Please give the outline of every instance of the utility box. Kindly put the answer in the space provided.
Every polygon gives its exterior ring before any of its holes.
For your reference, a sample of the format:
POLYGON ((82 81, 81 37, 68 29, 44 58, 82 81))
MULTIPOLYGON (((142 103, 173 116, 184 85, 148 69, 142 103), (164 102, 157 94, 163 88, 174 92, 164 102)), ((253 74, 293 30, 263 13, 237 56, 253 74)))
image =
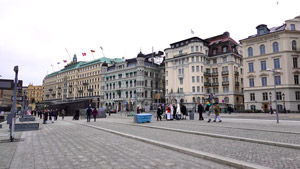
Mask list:
POLYGON ((151 122, 152 114, 136 114, 136 122, 139 123, 147 122, 150 123, 151 122))

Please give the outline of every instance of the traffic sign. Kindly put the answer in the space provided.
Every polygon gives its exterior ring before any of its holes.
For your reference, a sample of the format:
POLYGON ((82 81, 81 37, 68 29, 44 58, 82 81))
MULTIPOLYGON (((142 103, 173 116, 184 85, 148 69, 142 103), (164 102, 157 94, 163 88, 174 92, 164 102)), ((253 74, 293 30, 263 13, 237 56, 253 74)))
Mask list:
MULTIPOLYGON (((16 97, 16 101, 23 101, 23 97, 16 97)), ((12 96, 11 99, 12 102, 14 100, 14 96, 12 96)))
POLYGON ((14 84, 13 80, 1 79, 0 80, 0 89, 4 89, 11 90, 13 89, 13 84, 14 84))

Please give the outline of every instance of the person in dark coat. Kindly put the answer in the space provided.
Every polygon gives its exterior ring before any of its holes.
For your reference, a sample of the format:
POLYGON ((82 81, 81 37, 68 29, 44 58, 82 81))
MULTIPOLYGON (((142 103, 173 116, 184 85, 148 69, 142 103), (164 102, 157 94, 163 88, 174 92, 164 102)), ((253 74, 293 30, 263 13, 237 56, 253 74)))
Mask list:
POLYGON ((98 112, 96 108, 95 107, 92 113, 94 118, 94 122, 96 122, 96 117, 97 119, 98 112))
POLYGON ((198 106, 199 120, 204 120, 202 113, 203 113, 204 109, 204 108, 200 102, 199 101, 198 106))
POLYGON ((74 117, 73 115, 73 120, 79 120, 79 111, 78 108, 75 112, 74 117))
POLYGON ((92 113, 92 110, 90 106, 89 106, 86 112, 87 120, 87 122, 90 122, 90 118, 92 113))
POLYGON ((162 120, 161 116, 162 114, 162 108, 160 104, 157 109, 157 121, 159 121, 159 118, 161 122, 162 120))
POLYGON ((48 110, 46 110, 45 109, 44 114, 43 124, 46 124, 47 123, 48 115, 48 110))
POLYGON ((185 105, 183 104, 181 104, 181 112, 183 115, 183 117, 182 118, 186 120, 187 111, 185 105))
POLYGON ((176 111, 177 109, 174 103, 173 108, 173 119, 176 119, 176 111))

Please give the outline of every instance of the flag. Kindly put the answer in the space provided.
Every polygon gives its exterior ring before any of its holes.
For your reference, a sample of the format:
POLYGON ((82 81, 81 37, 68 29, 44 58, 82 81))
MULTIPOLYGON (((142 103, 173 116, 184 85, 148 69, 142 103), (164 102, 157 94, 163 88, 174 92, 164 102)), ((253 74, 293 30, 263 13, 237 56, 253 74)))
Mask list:
POLYGON ((194 34, 194 32, 191 28, 191 34, 194 34))
POLYGON ((100 45, 101 50, 103 50, 103 49, 100 45))
POLYGON ((86 53, 82 53, 83 56, 86 56, 86 53))
POLYGON ((91 50, 91 53, 95 53, 95 50, 91 50))
POLYGON ((57 62, 57 64, 60 64, 60 62, 57 62))
POLYGON ((68 60, 63 60, 64 63, 68 62, 66 61, 68 60))

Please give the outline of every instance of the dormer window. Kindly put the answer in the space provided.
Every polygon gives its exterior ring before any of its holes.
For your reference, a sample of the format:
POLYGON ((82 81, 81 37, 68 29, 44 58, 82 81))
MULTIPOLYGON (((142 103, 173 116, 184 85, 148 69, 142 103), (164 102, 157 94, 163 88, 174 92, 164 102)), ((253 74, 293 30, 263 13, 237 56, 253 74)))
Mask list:
POLYGON ((260 29, 259 31, 259 35, 263 35, 265 33, 264 30, 265 29, 260 29))
POLYGON ((290 28, 291 30, 295 30, 295 24, 290 24, 290 28))
POLYGON ((223 53, 226 53, 227 51, 227 46, 224 46, 222 49, 223 53))
POLYGON ((182 55, 182 50, 180 50, 179 53, 179 55, 182 55))
POLYGON ((217 51, 217 49, 213 49, 213 55, 216 55, 217 51))
POLYGON ((263 35, 267 33, 269 33, 270 30, 268 29, 267 25, 262 24, 260 25, 259 25, 256 27, 257 31, 258 36, 259 35, 263 35))

